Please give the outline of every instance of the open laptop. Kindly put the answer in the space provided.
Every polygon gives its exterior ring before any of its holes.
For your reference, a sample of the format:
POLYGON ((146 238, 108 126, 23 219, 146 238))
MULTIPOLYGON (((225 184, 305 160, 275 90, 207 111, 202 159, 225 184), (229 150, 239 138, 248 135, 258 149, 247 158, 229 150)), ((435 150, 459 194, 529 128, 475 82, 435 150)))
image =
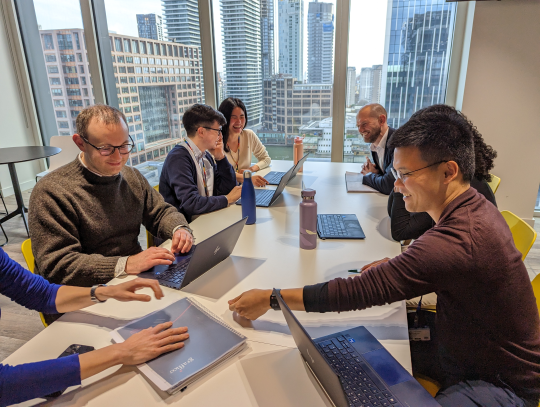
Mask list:
MULTIPOLYGON (((271 171, 263 177, 269 182, 269 185, 278 185, 286 173, 286 172, 271 171)), ((309 154, 307 153, 298 161, 296 165, 293 166, 294 169, 287 183, 291 181, 295 177, 306 160, 309 154)))
POLYGON ((319 214, 317 217, 317 231, 320 238, 324 240, 327 239, 365 239, 365 235, 355 214, 319 214))
MULTIPOLYGON (((276 201, 283 191, 294 169, 294 166, 289 169, 281 179, 277 188, 273 190, 271 189, 255 189, 256 206, 263 207, 268 207, 272 205, 276 201)), ((237 205, 241 205, 241 199, 236 202, 237 205)))
POLYGON ((341 407, 357 406, 420 407, 441 407, 438 402, 404 369, 366 328, 362 326, 312 340, 283 300, 278 291, 274 289, 273 293, 277 299, 296 344, 305 362, 334 406, 341 407))
POLYGON ((158 265, 145 272, 138 274, 142 278, 156 279, 162 285, 176 289, 181 289, 224 260, 230 256, 237 242, 245 224, 248 218, 244 218, 200 243, 192 246, 191 250, 187 253, 175 254, 176 260, 170 265, 158 265))

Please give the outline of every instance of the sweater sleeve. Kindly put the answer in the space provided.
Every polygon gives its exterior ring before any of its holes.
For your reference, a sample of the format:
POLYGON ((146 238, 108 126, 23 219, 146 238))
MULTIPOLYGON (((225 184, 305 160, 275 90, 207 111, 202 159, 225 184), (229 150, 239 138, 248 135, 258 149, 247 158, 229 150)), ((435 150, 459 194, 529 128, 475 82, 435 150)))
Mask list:
POLYGON ((269 166, 271 162, 271 159, 265 147, 258 137, 254 132, 251 132, 250 139, 251 137, 251 144, 252 154, 258 159, 257 165, 259 168, 261 170, 269 166))
POLYGON ((0 250, 0 293, 8 297, 17 303, 27 308, 47 313, 57 313, 55 301, 59 285, 49 283, 42 277, 31 273, 9 257, 1 248, 0 250))
POLYGON ((229 194, 233 188, 237 185, 236 176, 235 172, 232 166, 226 157, 216 162, 208 153, 207 155, 208 160, 213 163, 214 173, 214 190, 213 192, 215 196, 220 196, 229 194))
POLYGON ((142 189, 142 194, 144 201, 143 220, 143 224, 152 235, 164 239, 171 239, 175 229, 179 226, 188 226, 186 219, 178 210, 171 205, 165 202, 165 201, 158 191, 151 187, 146 178, 140 172, 135 169, 136 174, 139 179, 142 189))
POLYGON ((389 214, 391 221, 391 230, 392 238, 397 241, 411 239, 417 239, 434 225, 433 219, 426 212, 418 213, 411 213, 406 210, 403 195, 392 191, 389 198, 389 214))
POLYGON ((89 286, 107 282, 114 278, 115 268, 120 256, 112 256, 108 257, 98 254, 87 254, 83 252, 81 240, 78 229, 79 215, 74 207, 65 201, 61 203, 62 189, 54 191, 44 179, 37 184, 30 197, 29 214, 30 235, 32 242, 32 249, 36 263, 36 272, 44 277, 50 282, 69 285, 89 286))
POLYGON ((212 196, 208 197, 200 195, 196 181, 197 177, 196 168, 188 152, 183 152, 179 146, 169 153, 166 160, 160 180, 160 184, 167 184, 165 190, 169 190, 175 197, 163 195, 170 204, 174 200, 178 205, 178 210, 184 214, 189 220, 194 215, 198 215, 211 212, 228 206, 228 199, 224 196, 212 196))
POLYGON ((79 355, 71 355, 69 356, 40 362, 24 364, 16 366, 4 365, 0 365, 0 405, 5 406, 48 395, 54 392, 64 390, 68 387, 81 384, 79 355))

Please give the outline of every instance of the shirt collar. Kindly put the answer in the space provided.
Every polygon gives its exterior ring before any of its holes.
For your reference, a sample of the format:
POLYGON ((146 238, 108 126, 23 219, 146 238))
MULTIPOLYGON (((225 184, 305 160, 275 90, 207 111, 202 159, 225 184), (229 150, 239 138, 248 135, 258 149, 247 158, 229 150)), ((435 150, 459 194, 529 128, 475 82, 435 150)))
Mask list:
POLYGON ((78 158, 82 166, 95 175, 100 176, 98 177, 103 177, 104 175, 98 173, 91 170, 87 167, 82 159, 82 156, 83 152, 80 152, 78 156, 78 158))
POLYGON ((197 160, 201 160, 203 158, 204 154, 197 146, 189 137, 186 137, 186 141, 191 148, 193 152, 195 157, 197 160))
POLYGON ((389 128, 388 127, 382 138, 378 144, 372 143, 371 146, 370 145, 372 151, 376 151, 378 149, 385 149, 388 135, 389 128))

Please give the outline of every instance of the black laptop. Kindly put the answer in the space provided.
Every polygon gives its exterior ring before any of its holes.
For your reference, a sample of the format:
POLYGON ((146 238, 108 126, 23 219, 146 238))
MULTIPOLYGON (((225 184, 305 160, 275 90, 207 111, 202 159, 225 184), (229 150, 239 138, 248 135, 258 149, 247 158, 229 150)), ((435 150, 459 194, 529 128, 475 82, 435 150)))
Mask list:
POLYGON ((276 296, 295 342, 306 364, 334 406, 341 407, 359 406, 416 407, 440 407, 440 405, 391 355, 382 345, 366 328, 362 326, 312 340, 308 334, 285 303, 278 291, 274 289, 273 294, 276 296))
MULTIPOLYGON (((271 171, 263 177, 269 182, 269 185, 278 185, 283 177, 285 176, 286 172, 271 171)), ((287 183, 291 181, 295 177, 306 160, 309 154, 307 153, 298 161, 296 165, 293 166, 294 169, 287 183)))
POLYGON ((146 272, 140 273, 138 277, 158 280, 161 285, 176 289, 181 289, 224 260, 230 256, 237 242, 245 224, 248 218, 246 217, 200 243, 192 246, 191 250, 187 253, 175 254, 176 260, 170 265, 161 265, 155 266, 146 272))
MULTIPOLYGON (((272 205, 276 201, 283 191, 288 182, 289 179, 295 167, 291 167, 285 174, 281 179, 277 188, 273 190, 271 189, 255 189, 256 206, 263 207, 268 207, 272 205)), ((241 205, 241 199, 236 202, 237 205, 241 205)))
POLYGON ((365 239, 365 235, 355 214, 319 214, 317 217, 317 230, 319 237, 324 240, 327 239, 365 239))

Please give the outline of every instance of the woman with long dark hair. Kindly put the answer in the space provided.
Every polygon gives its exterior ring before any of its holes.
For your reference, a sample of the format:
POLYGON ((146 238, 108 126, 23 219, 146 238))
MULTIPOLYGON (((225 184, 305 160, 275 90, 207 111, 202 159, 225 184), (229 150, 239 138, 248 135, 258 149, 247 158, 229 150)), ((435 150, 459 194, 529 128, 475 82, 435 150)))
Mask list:
MULTIPOLYGON (((265 147, 255 133, 251 130, 245 128, 248 121, 248 117, 246 108, 244 104, 240 99, 234 98, 226 98, 220 105, 218 110, 225 116, 227 123, 222 130, 225 154, 228 160, 235 170, 237 181, 241 183, 243 180, 243 171, 248 170, 254 172, 261 170, 269 166, 271 159, 265 147), (257 164, 251 165, 251 160, 253 154, 258 160, 257 164)), ((263 186, 269 183, 261 176, 257 175, 253 175, 252 179, 255 186, 263 186)))
MULTIPOLYGON (((474 188, 496 206, 495 196, 488 183, 491 179, 489 172, 494 166, 494 159, 498 156, 495 150, 490 146, 485 143, 482 136, 474 125, 468 120, 464 114, 458 111, 453 107, 442 104, 427 107, 416 112, 411 117, 411 119, 422 116, 424 114, 433 112, 459 115, 467 121, 473 134, 473 138, 475 154, 475 171, 474 176, 471 181, 471 187, 474 188)), ((426 213, 411 213, 406 210, 402 194, 392 191, 389 197, 388 206, 388 212, 391 219, 391 231, 393 239, 399 241, 413 239, 417 239, 428 230, 434 226, 434 222, 430 216, 426 213)))

